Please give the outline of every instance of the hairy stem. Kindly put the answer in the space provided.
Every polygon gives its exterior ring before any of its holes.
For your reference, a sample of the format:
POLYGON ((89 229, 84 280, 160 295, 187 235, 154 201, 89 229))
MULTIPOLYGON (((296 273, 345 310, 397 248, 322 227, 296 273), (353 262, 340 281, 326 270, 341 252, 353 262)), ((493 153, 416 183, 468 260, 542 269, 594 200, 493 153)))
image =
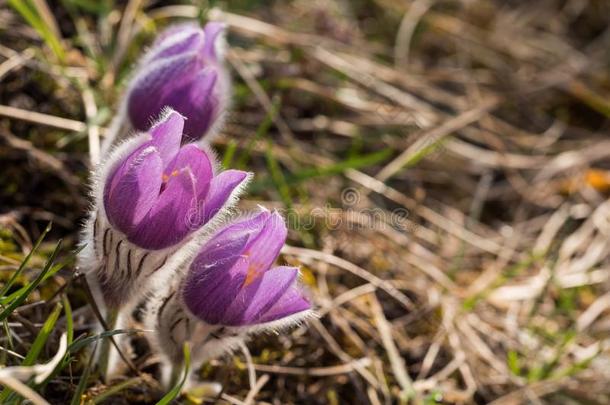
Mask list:
MULTIPOLYGON (((111 347, 111 337, 103 339, 100 350, 100 356, 98 362, 99 369, 101 377, 107 382, 108 377, 109 363, 111 347)), ((108 308, 108 311, 106 315, 106 323, 109 330, 113 330, 115 327, 118 319, 119 313, 118 309, 108 308)))

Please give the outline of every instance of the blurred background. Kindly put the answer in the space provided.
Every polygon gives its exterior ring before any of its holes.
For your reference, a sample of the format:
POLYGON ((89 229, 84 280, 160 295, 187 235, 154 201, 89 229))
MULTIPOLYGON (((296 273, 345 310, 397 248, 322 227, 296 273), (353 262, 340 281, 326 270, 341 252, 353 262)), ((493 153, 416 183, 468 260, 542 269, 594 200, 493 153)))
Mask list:
MULTIPOLYGON (((239 206, 244 211, 261 204, 281 210, 291 227, 282 261, 300 266, 321 317, 286 334, 258 337, 249 344, 251 360, 241 352, 206 364, 199 372, 202 379, 223 384, 220 403, 507 404, 605 404, 610 402, 610 135, 610 3, 606 0, 442 0, 262 1, 194 2, 138 0, 0 0, 0 286, 10 280, 41 236, 42 241, 7 294, 28 291, 27 297, 3 323, 0 333, 0 365, 19 365, 36 348, 35 360, 43 362, 54 355, 61 332, 71 328, 75 339, 84 339, 96 320, 74 276, 76 242, 88 205, 89 162, 115 113, 135 62, 164 26, 187 19, 225 21, 229 26, 227 59, 234 82, 233 102, 224 129, 213 143, 224 166, 255 171, 255 178, 239 206)), ((157 358, 140 338, 135 348, 140 375, 130 374, 106 387, 90 368, 86 339, 48 383, 35 388, 51 403, 154 403, 164 394, 158 383, 157 358)), ((185 403, 201 403, 203 396, 193 393, 179 399, 185 403)))

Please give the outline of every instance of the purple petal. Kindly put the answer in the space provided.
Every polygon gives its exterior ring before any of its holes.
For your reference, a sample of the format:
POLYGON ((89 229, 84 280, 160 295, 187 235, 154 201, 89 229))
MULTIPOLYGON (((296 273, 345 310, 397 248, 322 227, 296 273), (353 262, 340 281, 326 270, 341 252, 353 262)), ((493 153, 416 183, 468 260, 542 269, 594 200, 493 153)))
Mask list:
MULTIPOLYGON (((183 297, 185 303, 191 312, 208 323, 217 324, 221 322, 226 311, 239 293, 246 277, 247 269, 247 263, 241 255, 232 253, 218 260, 207 262, 200 257, 192 263, 184 284, 183 297)), ((245 237, 239 241, 235 241, 233 245, 238 251, 240 243, 245 245, 245 237)))
POLYGON ((172 92, 168 93, 164 99, 164 103, 173 108, 188 118, 185 124, 184 133, 184 142, 194 141, 204 136, 220 112, 220 99, 216 90, 218 80, 216 71, 211 68, 206 68, 193 76, 190 80, 183 83, 180 87, 176 87, 172 92))
POLYGON ((161 47, 165 45, 167 40, 170 39, 176 35, 201 31, 201 29, 199 25, 195 23, 184 23, 180 24, 175 24, 168 27, 158 34, 151 48, 156 48, 161 47))
POLYGON ((219 36, 224 32, 226 28, 226 24, 219 22, 208 22, 204 28, 205 38, 205 44, 203 50, 203 55, 206 60, 217 61, 219 56, 216 52, 216 44, 219 39, 219 36))
POLYGON ((295 283, 278 299, 276 303, 261 316, 258 322, 262 323, 274 321, 283 318, 311 309, 311 304, 304 296, 302 292, 295 283))
POLYGON ((161 187, 162 163, 160 155, 156 148, 149 146, 133 153, 115 172, 105 186, 104 195, 104 206, 111 224, 125 233, 130 233, 147 214, 154 204, 158 196, 161 187))
POLYGON ((197 54, 192 52, 158 61, 144 67, 137 74, 127 96, 128 112, 129 117, 134 127, 139 130, 144 131, 149 129, 153 119, 159 116, 164 107, 173 105, 167 103, 167 96, 182 88, 185 82, 190 81, 201 69, 199 58, 197 54))
POLYGON ((200 196, 205 195, 209 189, 213 174, 212 164, 206 152, 202 150, 194 144, 188 144, 181 148, 173 160, 164 171, 165 176, 169 177, 175 172, 183 169, 189 167, 195 179, 195 195, 200 196))
POLYGON ((105 182, 105 186, 104 191, 105 196, 113 190, 116 186, 121 178, 125 176, 130 169, 134 162, 138 160, 138 157, 140 157, 145 149, 150 149, 145 153, 147 154, 152 151, 151 146, 152 148, 151 142, 146 142, 137 148, 121 161, 115 169, 111 170, 109 175, 105 182))
POLYGON ((139 130, 147 130, 151 122, 160 112, 164 106, 169 106, 188 118, 185 124, 183 142, 194 141, 204 136, 222 112, 224 102, 226 98, 223 80, 219 80, 220 70, 225 68, 220 64, 221 55, 217 54, 218 43, 222 34, 225 30, 225 24, 211 21, 203 29, 193 24, 186 24, 170 27, 159 35, 152 48, 141 61, 128 95, 128 113, 133 126, 139 130))
POLYGON ((213 178, 210 184, 210 188, 205 197, 204 204, 201 208, 202 210, 200 217, 201 223, 205 223, 212 219, 223 207, 237 186, 238 187, 246 178, 248 173, 237 170, 226 170, 213 178))
POLYGON ((207 242, 196 257, 191 266, 191 271, 193 274, 197 274, 197 269, 210 265, 223 260, 229 257, 236 256, 242 257, 243 250, 248 240, 249 235, 245 234, 239 234, 230 239, 220 241, 214 240, 207 242))
POLYGON ((164 167, 167 167, 179 151, 184 127, 185 118, 175 111, 169 111, 163 118, 163 119, 151 128, 150 131, 152 138, 151 144, 157 147, 160 153, 164 167))
POLYGON ((283 218, 275 211, 268 219, 263 229, 256 238, 250 241, 246 249, 245 255, 247 255, 251 268, 261 273, 267 271, 277 258, 281 249, 285 242, 287 235, 287 229, 283 218))
POLYGON ((165 248, 179 243, 191 232, 198 228, 193 226, 191 217, 196 210, 195 181, 193 174, 189 168, 185 168, 170 176, 167 185, 148 214, 139 224, 133 234, 129 236, 129 240, 142 248, 155 250, 165 248))
POLYGON ((222 257, 237 254, 242 256, 249 240, 259 234, 270 214, 267 210, 262 212, 251 218, 234 223, 226 227, 214 235, 203 247, 195 260, 210 264, 212 261, 220 260, 222 257))
POLYGON ((222 323, 232 326, 238 326, 249 325, 259 323, 265 313, 270 310, 292 285, 295 281, 298 275, 298 269, 293 267, 277 267, 266 272, 262 276, 251 279, 251 270, 249 266, 245 283, 240 292, 226 312, 223 317, 222 323))
POLYGON ((175 31, 170 35, 164 37, 154 45, 144 61, 148 63, 165 58, 178 55, 187 52, 200 52, 204 46, 205 36, 203 30, 195 26, 188 27, 184 27, 175 31))

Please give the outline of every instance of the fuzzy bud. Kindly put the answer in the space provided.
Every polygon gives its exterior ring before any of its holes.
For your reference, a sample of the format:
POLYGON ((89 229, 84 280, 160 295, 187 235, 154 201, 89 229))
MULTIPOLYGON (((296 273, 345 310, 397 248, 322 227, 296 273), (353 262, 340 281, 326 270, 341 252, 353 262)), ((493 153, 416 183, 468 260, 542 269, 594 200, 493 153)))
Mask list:
POLYGON ((118 307, 126 303, 134 296, 145 292, 143 281, 155 274, 162 267, 173 252, 200 233, 231 204, 248 177, 246 172, 231 170, 216 174, 211 153, 193 144, 181 146, 184 118, 173 110, 167 110, 159 123, 152 127, 148 133, 141 134, 125 142, 111 153, 109 157, 97 170, 97 181, 93 188, 95 204, 86 228, 83 243, 87 245, 80 256, 80 266, 95 273, 108 306, 118 307))
POLYGON ((203 29, 193 23, 174 26, 161 33, 149 52, 142 58, 126 95, 127 105, 127 114, 132 126, 138 130, 144 131, 149 128, 152 120, 167 106, 172 108, 187 118, 185 125, 183 143, 199 140, 209 133, 211 128, 218 123, 227 106, 229 100, 230 84, 229 76, 224 65, 223 46, 225 25, 217 22, 210 22, 203 29))
POLYGON ((299 289, 297 281, 299 270, 294 267, 281 266, 272 268, 286 239, 287 233, 286 225, 280 215, 276 212, 263 211, 252 218, 232 224, 215 235, 200 251, 190 266, 182 288, 182 298, 191 313, 208 324, 233 327, 250 326, 272 322, 310 310, 310 304, 299 289))
POLYGON ((249 334, 271 330, 278 330, 300 322, 312 315, 311 305, 298 283, 298 268, 284 266, 272 267, 286 239, 287 231, 284 221, 278 213, 265 210, 250 218, 232 223, 219 231, 199 249, 195 257, 187 262, 180 273, 184 276, 152 300, 151 310, 147 319, 147 327, 155 330, 155 342, 171 365, 179 364, 182 359, 182 345, 189 341, 194 361, 205 361, 235 349, 249 334))

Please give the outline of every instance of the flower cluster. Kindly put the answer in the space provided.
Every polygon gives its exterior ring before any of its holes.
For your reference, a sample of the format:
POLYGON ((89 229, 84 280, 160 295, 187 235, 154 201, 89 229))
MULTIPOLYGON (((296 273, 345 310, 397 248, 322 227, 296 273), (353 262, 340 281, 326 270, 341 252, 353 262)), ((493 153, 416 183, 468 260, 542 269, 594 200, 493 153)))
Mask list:
POLYGON ((208 142, 210 133, 218 127, 230 95, 228 75, 223 65, 221 40, 225 27, 218 23, 209 23, 202 29, 193 25, 173 26, 159 36, 149 52, 145 54, 137 68, 123 104, 125 112, 114 125, 108 140, 111 144, 102 163, 96 168, 92 190, 93 206, 82 237, 84 247, 79 256, 79 265, 99 288, 108 312, 122 311, 126 317, 136 304, 146 301, 148 326, 155 331, 151 340, 172 366, 181 364, 183 343, 190 343, 194 358, 203 361, 222 354, 240 344, 248 334, 298 323, 311 313, 311 305, 298 282, 299 271, 296 267, 273 266, 286 239, 287 230, 281 215, 264 210, 231 221, 231 209, 252 174, 237 170, 219 170, 208 142), (119 132, 119 128, 130 128, 129 136, 119 132))

